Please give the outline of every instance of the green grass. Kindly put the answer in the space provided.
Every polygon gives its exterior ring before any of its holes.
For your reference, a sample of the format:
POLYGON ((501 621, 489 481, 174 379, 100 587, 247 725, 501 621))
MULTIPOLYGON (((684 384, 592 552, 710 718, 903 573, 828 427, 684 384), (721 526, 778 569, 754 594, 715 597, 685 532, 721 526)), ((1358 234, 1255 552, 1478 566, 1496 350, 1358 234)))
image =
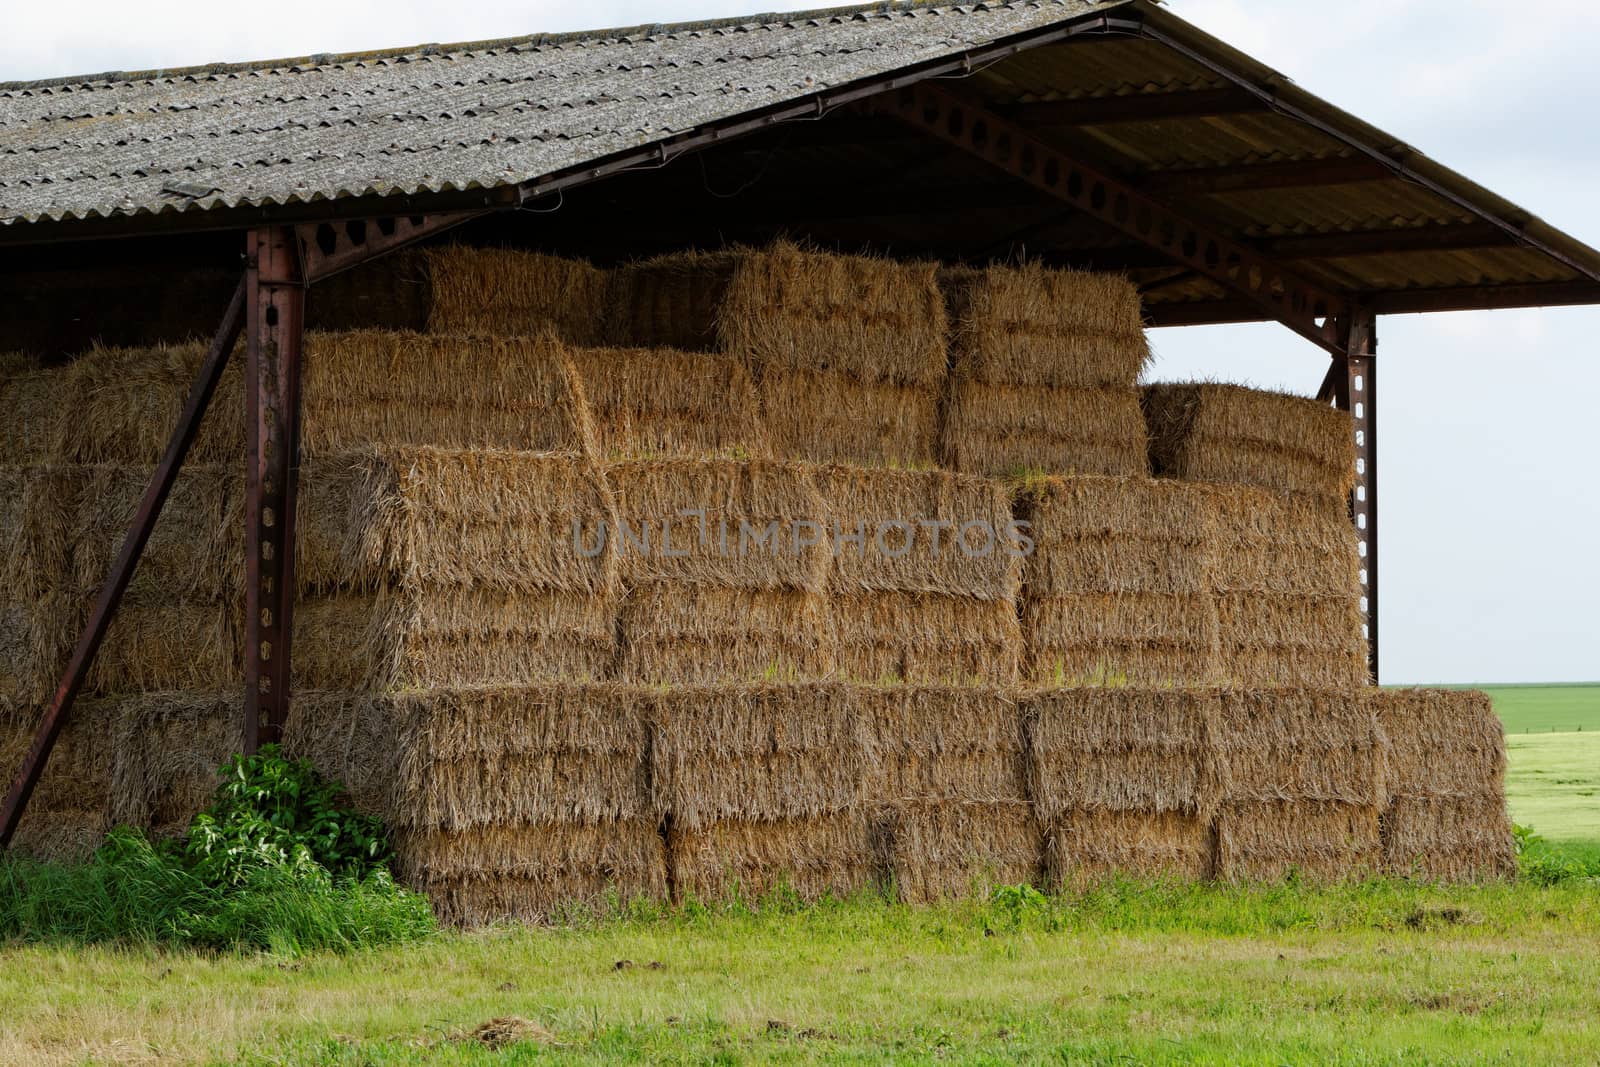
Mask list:
POLYGON ((1582 685, 1473 686, 1489 693, 1508 734, 1600 732, 1600 684, 1582 685))
POLYGON ((626 916, 571 928, 440 935, 406 947, 300 959, 38 946, 0 949, 0 1062, 132 1061, 315 1064, 710 1062, 1384 1064, 1591 1063, 1600 1058, 1600 894, 1589 884, 1441 889, 1380 883, 1327 889, 1119 888, 1057 901, 1015 892, 1005 901, 917 910, 869 899, 802 910, 781 907, 626 916), (482 1023, 509 1015, 529 1021, 531 1040, 495 1051, 471 1034, 482 1023))

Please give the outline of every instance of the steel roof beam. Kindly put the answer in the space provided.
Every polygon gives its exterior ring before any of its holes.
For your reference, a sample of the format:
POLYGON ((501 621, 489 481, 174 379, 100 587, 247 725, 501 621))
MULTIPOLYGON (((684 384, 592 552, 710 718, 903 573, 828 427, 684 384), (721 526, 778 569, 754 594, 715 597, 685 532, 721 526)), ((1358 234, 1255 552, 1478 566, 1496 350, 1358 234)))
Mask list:
POLYGON ((1006 117, 1033 124, 1056 126, 1077 126, 1156 121, 1177 118, 1200 118, 1267 111, 1267 106, 1253 95, 1233 87, 1216 89, 1169 91, 1116 96, 1021 102, 997 107, 1006 117))
POLYGON ((1339 355, 1336 320, 1348 312, 1347 297, 1299 277, 1249 246, 1214 232, 1128 184, 1066 155, 1062 150, 976 102, 929 83, 920 83, 867 102, 873 112, 889 115, 974 156, 1170 257, 1172 262, 1196 270, 1320 347, 1339 355))

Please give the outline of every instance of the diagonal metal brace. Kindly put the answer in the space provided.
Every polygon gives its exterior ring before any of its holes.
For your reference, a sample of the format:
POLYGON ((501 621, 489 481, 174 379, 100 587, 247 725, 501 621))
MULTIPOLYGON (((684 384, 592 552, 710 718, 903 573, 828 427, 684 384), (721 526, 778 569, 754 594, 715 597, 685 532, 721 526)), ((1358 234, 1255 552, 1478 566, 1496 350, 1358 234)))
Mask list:
POLYGON ((305 265, 305 284, 309 285, 411 244, 421 241, 487 213, 485 210, 436 214, 356 219, 345 222, 306 223, 295 228, 302 261, 305 265))
POLYGON ((1075 160, 1064 151, 980 104, 924 81, 863 103, 872 113, 892 117, 971 154, 1170 257, 1263 309, 1268 316, 1333 354, 1343 356, 1336 321, 1348 317, 1348 298, 1304 279, 1251 247, 1212 231, 1109 174, 1075 160))

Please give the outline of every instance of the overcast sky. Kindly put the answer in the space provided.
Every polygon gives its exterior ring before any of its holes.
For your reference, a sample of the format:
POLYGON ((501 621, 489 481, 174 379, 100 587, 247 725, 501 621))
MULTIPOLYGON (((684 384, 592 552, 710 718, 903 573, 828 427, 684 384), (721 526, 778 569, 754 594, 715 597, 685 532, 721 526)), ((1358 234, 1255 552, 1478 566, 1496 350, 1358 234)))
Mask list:
MULTIPOLYGON (((1382 622, 1385 682, 1600 681, 1600 503, 1596 424, 1600 419, 1599 308, 1391 317, 1379 325, 1382 622)), ((1259 0, 1171 0, 1170 9, 1591 244, 1600 243, 1599 85, 1592 56, 1600 41, 1600 6, 1589 0, 1547 0, 1535 9, 1496 0, 1342 0, 1337 4, 1259 0)), ((470 3, 277 0, 268 9, 122 0, 80 0, 66 5, 0 0, 0 80, 300 55, 730 15, 783 6, 833 6, 810 0, 655 0, 631 3, 480 0, 470 3)), ((1327 359, 1279 327, 1260 326, 1157 331, 1157 378, 1213 377, 1310 392, 1322 378, 1327 359)))

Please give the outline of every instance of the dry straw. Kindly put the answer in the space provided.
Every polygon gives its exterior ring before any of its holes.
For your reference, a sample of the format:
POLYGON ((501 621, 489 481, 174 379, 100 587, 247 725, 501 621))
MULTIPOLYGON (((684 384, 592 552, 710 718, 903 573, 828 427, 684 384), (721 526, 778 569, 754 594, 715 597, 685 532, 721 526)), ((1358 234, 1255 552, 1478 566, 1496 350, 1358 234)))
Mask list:
POLYGON ((352 691, 326 691, 299 689, 294 693, 282 740, 284 752, 291 758, 309 760, 326 778, 343 784, 353 809, 397 822, 396 768, 420 714, 418 701, 399 703, 352 691))
POLYGON ((1256 800, 1224 803, 1217 820, 1216 878, 1228 881, 1273 882, 1294 874, 1317 882, 1361 879, 1377 872, 1381 859, 1378 809, 1371 805, 1315 800, 1256 800))
POLYGON ((111 775, 111 814, 116 823, 136 826, 158 835, 180 834, 209 802, 221 780, 218 771, 241 746, 242 708, 238 688, 227 694, 209 695, 197 692, 162 692, 120 699, 115 703, 114 766, 111 775))
MULTIPOLYGON (((244 549, 243 474, 241 466, 187 463, 180 472, 142 554, 128 591, 131 597, 153 601, 181 597, 200 601, 242 598, 244 549)), ((75 583, 80 590, 93 591, 104 582, 134 520, 143 497, 154 476, 154 467, 114 465, 76 468, 84 481, 73 525, 77 536, 74 549, 75 583)))
POLYGON ((881 867, 865 819, 856 811, 811 818, 778 821, 724 820, 700 830, 674 829, 668 834, 668 864, 677 898, 707 901, 734 899, 755 900, 783 889, 806 901, 850 895, 875 884, 881 867))
POLYGON ((569 351, 593 416, 599 456, 608 459, 717 455, 740 457, 767 454, 768 447, 751 380, 741 361, 727 356, 662 348, 579 348, 569 351))
POLYGON ((615 677, 623 681, 656 684, 701 684, 765 681, 818 681, 836 672, 836 641, 827 599, 819 593, 800 590, 736 589, 676 582, 653 582, 630 589, 622 604, 618 626, 621 647, 615 677))
POLYGON ((1014 802, 1028 798, 1024 738, 1020 711, 1010 690, 984 687, 854 686, 848 690, 860 707, 872 772, 864 788, 870 803, 893 806, 904 801, 1014 802))
POLYGON ((67 369, 63 368, 45 369, 31 359, 15 357, 7 354, 7 366, 0 368, 0 411, 5 411, 5 418, 0 420, 0 464, 24 465, 50 462, 58 457, 62 431, 73 417, 73 403, 66 390, 67 369))
POLYGON ((1149 471, 1144 424, 1137 391, 1131 387, 1069 388, 1029 385, 998 385, 973 381, 956 381, 951 383, 942 425, 940 453, 945 464, 954 470, 983 475, 1003 475, 1025 470, 1040 470, 1058 474, 1145 475, 1149 471))
MULTIPOLYGON (((222 602, 156 598, 122 603, 106 632, 105 639, 88 673, 86 684, 91 693, 119 694, 161 691, 243 691, 241 632, 234 612, 222 602)), ((84 602, 77 619, 85 618, 89 605, 84 602)))
POLYGON ((298 605, 294 616, 296 686, 378 692, 477 685, 526 685, 558 680, 597 680, 609 676, 616 653, 616 600, 614 595, 543 591, 508 591, 482 586, 406 585, 373 593, 357 592, 310 597, 298 605))
POLYGON ((0 466, 0 603, 26 603, 72 586, 70 567, 78 531, 76 511, 84 489, 81 471, 61 466, 0 466))
POLYGON ((1191 480, 1236 483, 1312 493, 1341 500, 1352 490, 1355 474, 1354 436, 1349 414, 1312 399, 1222 384, 1156 384, 1144 390, 1152 460, 1158 474, 1191 480))
POLYGON ((875 592, 858 594, 834 594, 830 599, 837 650, 836 661, 840 678, 867 683, 908 683, 926 685, 971 684, 1010 684, 1017 680, 1023 645, 1014 602, 911 592, 875 592))
POLYGON ((1381 825, 1385 868, 1393 874, 1445 881, 1473 881, 1514 876, 1516 864, 1504 792, 1506 757, 1503 730, 1486 694, 1462 691, 1374 689, 1367 693, 1388 746, 1387 804, 1381 825))
POLYGON ((1071 809, 1052 824, 1046 847, 1046 885, 1079 889, 1113 878, 1197 881, 1213 877, 1215 837, 1210 819, 1175 811, 1071 809))
POLYGON ((916 903, 983 894, 994 885, 1039 884, 1043 870, 1044 833, 1027 801, 964 802, 940 799, 902 802, 877 812, 879 839, 887 844, 886 871, 901 900, 916 903))
POLYGON ((773 456, 820 463, 849 463, 885 467, 925 468, 933 466, 939 450, 939 392, 933 386, 882 381, 865 381, 842 371, 802 369, 773 366, 763 369, 758 386, 759 405, 773 456))
POLYGON ((698 686, 663 689, 656 707, 651 749, 651 778, 656 808, 670 819, 673 828, 706 832, 724 821, 782 822, 813 819, 854 809, 859 801, 867 763, 864 731, 859 710, 849 688, 829 685, 698 686))
MULTIPOLYGON (((23 853, 51 860, 81 860, 94 850, 110 826, 112 766, 116 751, 113 737, 118 711, 115 704, 84 700, 60 734, 14 837, 12 847, 23 853)), ((34 716, 12 722, 0 715, 0 765, 8 779, 19 768, 32 743, 38 722, 34 716)))
POLYGON ((1149 357, 1138 290, 1125 276, 1046 269, 1034 263, 1016 268, 994 266, 984 270, 956 269, 941 271, 939 279, 947 300, 951 324, 951 346, 957 374, 967 380, 989 384, 1077 388, 1132 387, 1149 357))
MULTIPOLYGON (((628 461, 607 466, 605 476, 615 498, 619 521, 608 526, 606 543, 620 553, 624 582, 634 587, 657 582, 688 583, 722 588, 821 591, 830 565, 831 547, 824 538, 824 505, 808 467, 762 460, 670 459, 628 461)), ((586 544, 594 538, 586 531, 586 544)))
POLYGON ((722 350, 748 359, 759 368, 839 372, 859 382, 892 382, 937 388, 946 373, 947 317, 934 263, 901 263, 876 257, 829 255, 780 242, 765 250, 740 254, 718 318, 722 350))
POLYGON ((615 344, 673 348, 690 351, 710 351, 718 349, 718 323, 728 286, 741 259, 748 253, 732 251, 689 251, 661 256, 626 265, 613 272, 607 315, 607 335, 615 344))
POLYGON ((369 330, 307 334, 303 385, 302 448, 310 456, 375 444, 534 451, 593 451, 594 441, 580 382, 563 346, 551 336, 442 336, 396 331, 369 330))
POLYGON ((453 245, 429 249, 425 252, 431 288, 431 306, 427 322, 429 333, 466 335, 535 335, 548 330, 571 344, 591 345, 604 343, 603 328, 610 284, 607 273, 583 261, 509 249, 477 249, 453 245))

